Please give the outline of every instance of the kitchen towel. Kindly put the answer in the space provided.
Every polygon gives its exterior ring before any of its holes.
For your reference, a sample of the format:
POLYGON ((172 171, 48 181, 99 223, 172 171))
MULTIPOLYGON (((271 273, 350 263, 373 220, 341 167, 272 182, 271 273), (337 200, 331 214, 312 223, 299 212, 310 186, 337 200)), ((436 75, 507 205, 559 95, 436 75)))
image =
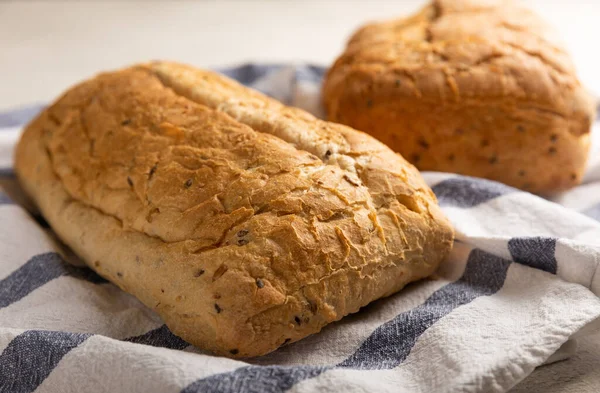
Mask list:
MULTIPOLYGON (((583 185, 549 200, 491 181, 444 173, 423 173, 456 230, 456 246, 448 259, 433 278, 412 284, 399 293, 373 303, 358 312, 324 328, 322 332, 256 359, 236 360, 213 356, 193 347, 171 333, 152 311, 90 270, 58 240, 42 216, 26 200, 11 169, 13 147, 24 124, 43 108, 42 104, 0 114, 0 392, 138 392, 142 393, 249 392, 505 392, 543 363, 564 359, 576 350, 576 337, 594 329, 600 313, 600 186, 600 163, 592 160, 583 185)), ((319 91, 325 69, 306 65, 247 65, 219 71, 282 101, 322 116, 319 91)))

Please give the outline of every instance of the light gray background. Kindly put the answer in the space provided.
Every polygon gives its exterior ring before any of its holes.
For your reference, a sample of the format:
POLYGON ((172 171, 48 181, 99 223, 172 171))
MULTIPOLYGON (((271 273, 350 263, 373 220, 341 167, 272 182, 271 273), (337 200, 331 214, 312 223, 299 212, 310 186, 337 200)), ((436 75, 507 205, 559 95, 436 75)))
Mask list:
MULTIPOLYGON (((171 59, 203 67, 231 65, 247 62, 308 62, 321 65, 329 65, 342 49, 349 34, 365 21, 389 18, 416 10, 425 2, 416 0, 375 0, 371 1, 313 0, 270 0, 210 1, 191 2, 143 1, 30 1, 0 2, 0 110, 38 102, 48 102, 74 83, 100 71, 124 66, 131 63, 154 59, 171 59)), ((600 94, 600 1, 524 0, 527 4, 556 26, 573 56, 583 82, 595 93, 600 94)), ((519 393, 532 392, 600 392, 600 332, 581 341, 578 354, 569 360, 540 368, 514 390, 519 393)))
MULTIPOLYGON (((0 109, 33 102, 52 100, 68 86, 99 71, 124 66, 130 63, 153 59, 172 59, 204 67, 230 65, 246 61, 281 62, 308 62, 327 65, 340 53, 349 34, 358 26, 366 21, 392 17, 414 11, 424 4, 424 0, 371 0, 367 1, 317 0, 270 0, 173 2, 167 1, 30 1, 4 2, 0 2, 0 97, 0 109)), ((600 3, 596 0, 524 0, 533 8, 557 26, 574 57, 584 83, 600 93, 600 3)))

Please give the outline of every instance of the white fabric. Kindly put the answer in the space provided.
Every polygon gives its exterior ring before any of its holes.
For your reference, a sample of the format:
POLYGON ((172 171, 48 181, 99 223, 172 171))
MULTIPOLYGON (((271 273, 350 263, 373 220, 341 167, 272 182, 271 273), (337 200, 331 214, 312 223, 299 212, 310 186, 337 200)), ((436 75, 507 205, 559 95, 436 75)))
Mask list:
MULTIPOLYGON (((28 111, 0 114, 0 206, 0 392, 317 392, 506 392, 544 362, 561 360, 576 352, 575 334, 583 335, 599 327, 590 324, 600 316, 600 216, 600 165, 592 164, 586 177, 587 183, 550 201, 489 181, 441 173, 423 173, 456 229, 457 239, 453 252, 432 279, 413 284, 399 293, 375 303, 312 336, 260 358, 242 361, 213 356, 190 346, 170 333, 157 316, 134 298, 96 276, 58 242, 41 217, 26 205, 10 168, 12 149, 28 111)), ((247 66, 222 72, 290 103, 322 115, 318 94, 323 68, 303 66, 247 66)))

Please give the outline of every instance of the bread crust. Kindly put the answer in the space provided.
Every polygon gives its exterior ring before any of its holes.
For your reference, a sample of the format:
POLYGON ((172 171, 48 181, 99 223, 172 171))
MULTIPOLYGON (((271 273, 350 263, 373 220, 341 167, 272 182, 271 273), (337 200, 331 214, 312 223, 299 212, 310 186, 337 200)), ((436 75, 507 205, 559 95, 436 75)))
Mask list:
POLYGON ((175 63, 155 62, 97 76, 69 90, 26 128, 17 148, 15 167, 24 189, 33 198, 57 234, 93 269, 156 311, 174 333, 196 346, 230 357, 258 356, 313 333, 378 298, 392 294, 410 282, 431 275, 452 247, 453 231, 416 169, 388 148, 367 135, 344 126, 321 121, 298 109, 289 108, 220 75, 175 63))
POLYGON ((369 133, 400 153, 420 169, 458 173, 497 180, 528 191, 545 194, 564 190, 579 183, 585 168, 590 142, 590 129, 595 113, 593 100, 579 82, 569 56, 555 37, 554 31, 530 11, 508 1, 436 0, 412 17, 364 26, 352 36, 346 49, 327 74, 323 94, 329 120, 346 124, 369 133))

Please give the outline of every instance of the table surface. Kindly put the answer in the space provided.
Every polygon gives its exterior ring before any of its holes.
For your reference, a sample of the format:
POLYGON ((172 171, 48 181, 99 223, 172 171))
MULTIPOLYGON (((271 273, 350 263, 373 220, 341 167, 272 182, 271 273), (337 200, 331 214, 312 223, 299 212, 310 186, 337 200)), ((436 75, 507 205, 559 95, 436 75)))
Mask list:
MULTIPOLYGON (((154 59, 172 59, 204 67, 231 65, 249 61, 262 62, 306 62, 327 65, 340 53, 349 34, 365 21, 389 18, 417 10, 424 0, 378 0, 360 1, 324 0, 264 1, 248 0, 235 2, 223 1, 170 2, 165 1, 75 2, 36 1, 0 2, 0 87, 0 109, 53 99, 67 87, 102 70, 117 68, 136 62, 154 59)), ((600 36, 600 3, 596 0, 530 0, 525 2, 556 26, 573 55, 583 81, 596 92, 600 92, 600 55, 594 39, 600 36)))
MULTIPOLYGON (((414 0, 375 0, 367 1, 318 0, 206 1, 195 2, 137 1, 42 1, 0 2, 0 110, 54 99, 67 87, 100 71, 121 67, 136 62, 157 59, 169 59, 204 67, 224 66, 249 62, 330 64, 342 49, 349 34, 365 21, 384 19, 416 10, 425 2, 414 0)), ((600 3, 596 0, 529 0, 524 2, 556 26, 570 50, 582 80, 590 89, 600 95, 600 54, 596 41, 600 34, 600 3)), ((540 368, 516 388, 514 392, 600 392, 600 333, 580 340, 580 351, 569 360, 540 368)))

